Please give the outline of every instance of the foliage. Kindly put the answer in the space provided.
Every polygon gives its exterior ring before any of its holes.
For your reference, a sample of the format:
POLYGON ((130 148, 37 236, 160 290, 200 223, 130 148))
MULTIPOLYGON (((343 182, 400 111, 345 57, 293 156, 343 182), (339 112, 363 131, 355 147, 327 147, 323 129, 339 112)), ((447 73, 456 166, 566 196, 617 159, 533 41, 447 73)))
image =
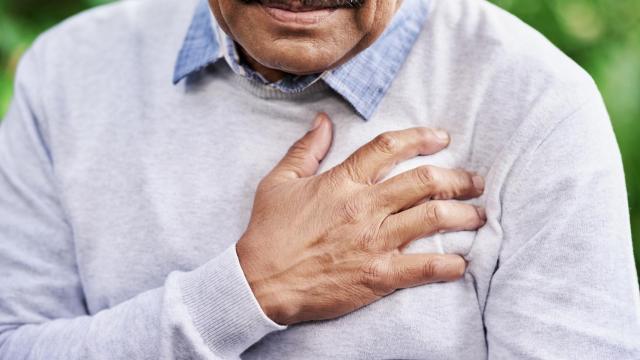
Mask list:
POLYGON ((61 0, 55 1, 33 0, 0 0, 0 118, 6 113, 11 96, 13 75, 18 61, 22 53, 35 38, 38 34, 69 16, 84 9, 109 2, 109 0, 61 0))
MULTIPOLYGON (((590 72, 600 87, 610 112, 623 155, 629 193, 630 211, 635 240, 635 250, 640 266, 640 180, 640 148, 640 125, 636 120, 640 119, 640 0, 492 0, 498 5, 510 11, 540 31, 590 72)), ((68 16, 87 8, 109 2, 109 0, 60 0, 52 2, 41 0, 0 0, 0 116, 6 112, 11 94, 12 79, 17 61, 22 53, 38 34, 68 16)))

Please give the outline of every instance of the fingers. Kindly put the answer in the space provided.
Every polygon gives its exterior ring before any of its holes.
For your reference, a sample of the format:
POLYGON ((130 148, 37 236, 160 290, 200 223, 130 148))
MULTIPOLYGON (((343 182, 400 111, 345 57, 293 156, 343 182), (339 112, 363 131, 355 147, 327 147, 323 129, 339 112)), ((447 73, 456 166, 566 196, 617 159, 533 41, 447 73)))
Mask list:
POLYGON ((441 130, 436 130, 420 127, 405 130, 383 133, 362 147, 349 157, 345 162, 338 166, 336 170, 345 172, 353 181, 369 184, 376 183, 390 171, 397 163, 414 157, 418 155, 429 155, 440 151, 448 146, 450 140, 448 134, 441 130))
POLYGON ((321 160, 325 157, 330 147, 332 139, 332 127, 331 122, 326 114, 320 112, 317 116, 312 125, 312 129, 308 132, 291 147, 285 156, 269 175, 268 178, 275 179, 280 179, 284 178, 289 179, 307 177, 314 175, 317 171, 321 160))
POLYGON ((463 276, 466 269, 466 262, 460 255, 438 254, 403 254, 394 256, 391 261, 391 280, 396 289, 408 288, 435 282, 445 282, 457 280, 463 276))
POLYGON ((482 177, 463 170, 453 170, 430 166, 422 166, 398 175, 384 182, 377 184, 375 189, 384 203, 389 205, 391 210, 395 212, 412 206, 425 199, 468 199, 480 196, 484 190, 484 181, 482 177))
POLYGON ((429 236, 437 232, 469 231, 478 229, 486 224, 486 214, 484 209, 475 206, 454 201, 429 201, 396 214, 388 217, 383 223, 381 227, 381 232, 385 240, 385 246, 392 248, 400 248, 412 241, 424 237, 429 236))

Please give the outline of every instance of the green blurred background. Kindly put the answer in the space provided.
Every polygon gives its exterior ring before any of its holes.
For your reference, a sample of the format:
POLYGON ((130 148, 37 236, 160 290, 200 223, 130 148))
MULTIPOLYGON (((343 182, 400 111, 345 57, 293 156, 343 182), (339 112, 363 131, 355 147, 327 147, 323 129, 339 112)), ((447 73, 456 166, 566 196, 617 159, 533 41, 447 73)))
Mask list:
MULTIPOLYGON (((621 148, 625 165, 637 265, 640 265, 640 148, 640 0, 492 0, 498 5, 512 12, 541 32, 589 71, 599 86, 605 98, 621 148)), ((38 34, 65 18, 84 9, 109 2, 109 0, 0 0, 0 119, 5 114, 11 97, 12 81, 16 65, 22 53, 38 34)))

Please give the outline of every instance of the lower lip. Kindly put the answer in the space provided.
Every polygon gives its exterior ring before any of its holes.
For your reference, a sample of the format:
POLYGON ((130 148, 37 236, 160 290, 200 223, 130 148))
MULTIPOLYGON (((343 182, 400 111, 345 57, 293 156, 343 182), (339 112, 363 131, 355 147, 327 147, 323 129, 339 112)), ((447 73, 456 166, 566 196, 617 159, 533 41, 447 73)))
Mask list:
POLYGON ((261 5, 268 14, 277 21, 284 23, 302 25, 314 25, 320 23, 334 13, 336 9, 324 9, 309 11, 297 12, 271 7, 261 5))

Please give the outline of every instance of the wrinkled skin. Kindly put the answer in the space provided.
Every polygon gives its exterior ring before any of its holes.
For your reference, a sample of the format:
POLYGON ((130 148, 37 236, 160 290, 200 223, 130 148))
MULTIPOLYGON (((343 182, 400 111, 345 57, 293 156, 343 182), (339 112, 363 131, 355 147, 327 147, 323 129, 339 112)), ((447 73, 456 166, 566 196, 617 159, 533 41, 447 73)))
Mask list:
POLYGON ((425 166, 403 173, 385 181, 380 181, 397 163, 417 155, 429 155, 440 151, 448 145, 448 137, 426 128, 416 128, 382 134, 358 150, 341 164, 322 174, 314 175, 331 142, 331 122, 322 114, 316 121, 317 127, 292 146, 285 158, 262 180, 257 190, 250 223, 236 248, 245 276, 265 314, 278 323, 291 324, 311 320, 331 319, 358 309, 400 289, 436 282, 456 280, 464 274, 466 264, 462 256, 451 254, 403 254, 402 249, 412 241, 436 232, 474 230, 485 224, 486 216, 483 209, 450 199, 465 199, 479 196, 483 191, 484 183, 480 177, 462 170, 454 170, 425 166))
MULTIPOLYGON (((317 73, 337 66, 347 61, 374 42, 384 30, 401 4, 401 0, 365 0, 353 2, 342 0, 307 0, 308 4, 323 4, 338 9, 318 24, 304 25, 283 23, 275 20, 265 12, 263 5, 257 1, 231 0, 208 0, 220 27, 239 44, 247 62, 273 82, 282 77, 285 72, 299 75, 317 73)), ((280 5, 284 3, 290 6, 303 5, 299 0, 263 0, 266 5, 280 5)))

